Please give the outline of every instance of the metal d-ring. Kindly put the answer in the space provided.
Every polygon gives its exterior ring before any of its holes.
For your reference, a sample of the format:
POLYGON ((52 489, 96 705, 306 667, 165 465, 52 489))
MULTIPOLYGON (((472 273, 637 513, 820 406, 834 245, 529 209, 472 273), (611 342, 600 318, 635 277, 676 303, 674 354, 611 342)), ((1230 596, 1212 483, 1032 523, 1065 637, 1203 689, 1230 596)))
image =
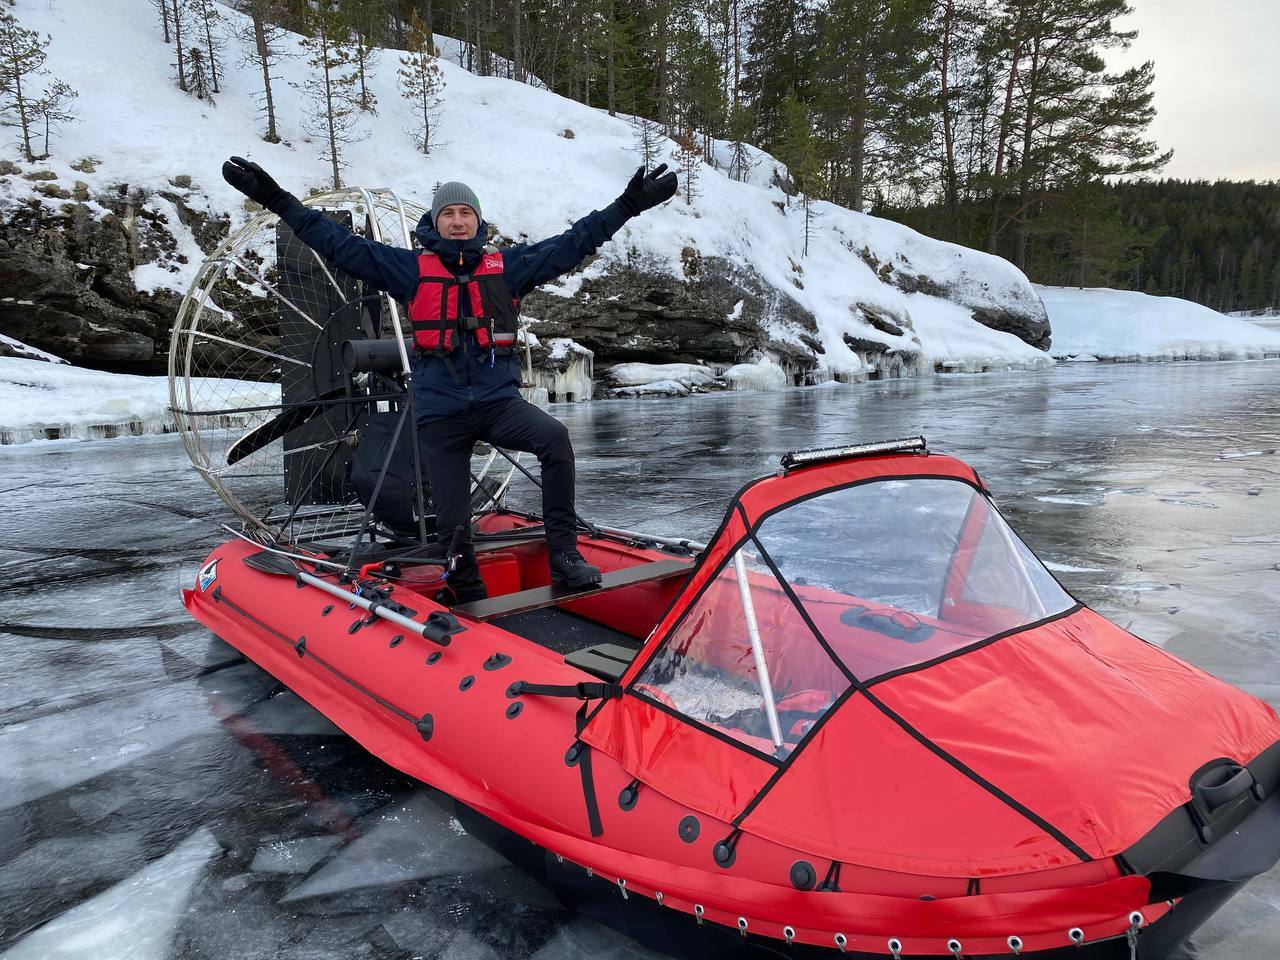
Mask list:
POLYGON ((901 960, 901 954, 903 947, 902 943, 898 938, 894 937, 887 940, 887 947, 893 960, 901 960))
POLYGON ((1007 938, 1007 943, 1010 949, 1013 953, 1015 957, 1020 956, 1024 945, 1022 939, 1016 935, 1012 935, 1007 938))
POLYGON ((796 932, 792 926, 788 925, 783 927, 783 933, 785 941, 788 945, 792 944, 796 936, 796 932))
POLYGON ((1078 946, 1084 943, 1085 937, 1084 931, 1078 927, 1073 927, 1068 932, 1068 939, 1074 944, 1078 946))
POLYGON ((962 944, 957 939, 953 938, 948 940, 947 944, 947 948, 954 958, 960 959, 962 955, 962 944))
POLYGON ((703 917, 705 910, 701 904, 694 904, 694 912, 698 926, 703 925, 703 917))
POLYGON ((834 941, 841 953, 846 952, 848 941, 844 933, 836 933, 834 937, 834 941))
POLYGON ((741 936, 745 939, 747 937, 748 925, 747 918, 739 916, 737 920, 737 925, 741 936))
POLYGON ((619 889, 624 900, 630 899, 626 888, 626 879, 619 877, 616 882, 619 889))

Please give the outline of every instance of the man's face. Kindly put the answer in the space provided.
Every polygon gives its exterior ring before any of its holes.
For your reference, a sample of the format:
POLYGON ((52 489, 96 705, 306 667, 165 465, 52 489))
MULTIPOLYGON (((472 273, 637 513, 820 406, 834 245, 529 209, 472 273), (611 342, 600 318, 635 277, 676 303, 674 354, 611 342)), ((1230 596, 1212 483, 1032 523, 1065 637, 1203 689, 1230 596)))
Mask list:
POLYGON ((443 208, 437 218, 436 224, 438 232, 447 239, 463 241, 471 239, 477 235, 479 221, 473 208, 466 204, 453 204, 443 208))

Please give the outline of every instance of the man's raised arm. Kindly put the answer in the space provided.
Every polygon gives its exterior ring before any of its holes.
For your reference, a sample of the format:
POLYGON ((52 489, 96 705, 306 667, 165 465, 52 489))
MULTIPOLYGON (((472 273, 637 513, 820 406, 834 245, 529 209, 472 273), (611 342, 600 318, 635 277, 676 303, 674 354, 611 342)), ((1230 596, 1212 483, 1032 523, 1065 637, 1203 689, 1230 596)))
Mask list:
POLYGON ((317 210, 305 207, 295 196, 282 188, 256 163, 234 156, 222 166, 222 175, 231 186, 276 214, 292 229, 299 240, 341 270, 363 281, 374 289, 386 291, 395 299, 408 302, 416 292, 419 277, 416 254, 410 250, 369 240, 356 235, 317 210))

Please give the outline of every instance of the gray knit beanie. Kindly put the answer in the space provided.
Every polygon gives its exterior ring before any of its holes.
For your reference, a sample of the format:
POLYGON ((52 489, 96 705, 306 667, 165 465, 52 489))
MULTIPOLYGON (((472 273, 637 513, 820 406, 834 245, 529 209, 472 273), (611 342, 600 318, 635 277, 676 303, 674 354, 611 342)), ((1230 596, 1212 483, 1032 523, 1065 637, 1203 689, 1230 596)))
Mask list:
POLYGON ((470 187, 461 182, 451 181, 440 185, 436 190, 432 201, 431 210, 432 224, 435 224, 441 211, 446 207, 455 204, 464 204, 470 206, 474 211, 478 220, 482 220, 481 208, 475 193, 470 187))

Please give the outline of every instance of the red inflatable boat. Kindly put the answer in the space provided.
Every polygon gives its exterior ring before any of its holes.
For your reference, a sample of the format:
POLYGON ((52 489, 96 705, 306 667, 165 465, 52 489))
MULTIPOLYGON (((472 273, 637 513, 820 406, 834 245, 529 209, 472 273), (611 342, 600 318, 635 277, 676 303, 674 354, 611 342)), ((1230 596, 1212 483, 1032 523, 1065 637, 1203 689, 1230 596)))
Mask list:
POLYGON ((232 540, 214 551, 183 600, 192 614, 390 765, 455 797, 473 825, 578 903, 654 947, 699 956, 765 945, 785 955, 847 954, 866 957, 1163 957, 1246 882, 1280 857, 1280 723, 1271 707, 1118 628, 1071 597, 1001 518, 976 472, 958 460, 903 443, 882 452, 851 449, 787 455, 779 472, 744 486, 705 547, 599 531, 579 538, 583 555, 606 572, 600 588, 575 595, 550 588, 538 518, 511 512, 484 513, 477 525, 478 551, 491 599, 450 609, 433 602, 439 568, 403 557, 370 558, 350 574, 344 556, 232 540))

